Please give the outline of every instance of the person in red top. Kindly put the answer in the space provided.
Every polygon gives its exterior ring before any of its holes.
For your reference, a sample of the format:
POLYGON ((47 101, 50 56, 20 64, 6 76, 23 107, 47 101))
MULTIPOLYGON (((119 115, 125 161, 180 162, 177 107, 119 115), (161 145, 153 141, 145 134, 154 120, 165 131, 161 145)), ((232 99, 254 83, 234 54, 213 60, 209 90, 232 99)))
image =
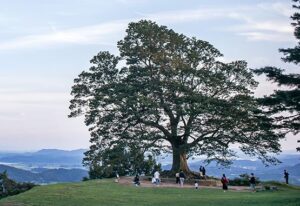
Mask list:
POLYGON ((224 173, 221 179, 221 184, 222 182, 224 193, 227 189, 228 191, 228 185, 229 181, 226 177, 224 173))

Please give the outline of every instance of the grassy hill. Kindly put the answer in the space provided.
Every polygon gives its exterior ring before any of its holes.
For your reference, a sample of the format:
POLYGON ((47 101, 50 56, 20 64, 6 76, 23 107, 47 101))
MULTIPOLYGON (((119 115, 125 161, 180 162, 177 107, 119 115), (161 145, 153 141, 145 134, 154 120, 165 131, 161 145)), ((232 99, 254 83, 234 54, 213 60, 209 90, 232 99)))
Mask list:
POLYGON ((165 188, 159 187, 147 188, 116 184, 109 180, 97 180, 77 183, 70 183, 42 186, 36 187, 27 192, 0 200, 0 206, 24 206, 28 205, 33 206, 49 206, 53 205, 58 206, 97 206, 130 206, 134 205, 139 206, 148 206, 152 205, 159 206, 165 206, 169 205, 176 206, 180 205, 185 206, 199 205, 204 206, 214 206, 218 205, 225 206, 245 206, 249 205, 262 206, 300 206, 300 189, 295 187, 282 187, 277 191, 264 191, 253 193, 246 191, 229 191, 225 193, 220 189, 203 189, 197 190, 190 188, 165 188))

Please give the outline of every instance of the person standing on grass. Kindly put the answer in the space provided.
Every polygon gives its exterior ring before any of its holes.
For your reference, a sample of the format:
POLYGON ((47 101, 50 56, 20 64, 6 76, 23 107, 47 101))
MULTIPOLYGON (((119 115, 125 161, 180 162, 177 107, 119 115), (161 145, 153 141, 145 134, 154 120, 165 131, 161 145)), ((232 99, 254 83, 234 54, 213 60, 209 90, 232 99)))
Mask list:
POLYGON ((289 185, 289 174, 285 169, 284 172, 284 177, 287 185, 288 183, 289 185))
POLYGON ((253 173, 252 172, 249 180, 250 186, 250 187, 253 192, 255 192, 256 181, 255 177, 253 173))
POLYGON ((180 182, 179 172, 178 171, 175 175, 176 179, 176 184, 179 184, 180 182))
POLYGON ((155 180, 157 187, 160 183, 160 174, 156 169, 156 173, 155 171, 154 175, 155 180))
POLYGON ((115 172, 115 182, 118 183, 120 179, 118 172, 115 172))
POLYGON ((206 178, 206 170, 204 166, 202 168, 202 173, 205 180, 206 178))
POLYGON ((223 188, 224 193, 227 189, 228 191, 228 185, 229 181, 226 177, 224 173, 221 179, 221 181, 223 188))
POLYGON ((200 178, 204 177, 203 176, 203 167, 201 165, 199 169, 200 178))
POLYGON ((180 185, 182 188, 184 183, 185 177, 185 175, 183 171, 181 170, 179 174, 180 181, 180 185))
POLYGON ((195 181, 194 184, 195 189, 198 189, 199 187, 199 185, 197 181, 195 181))

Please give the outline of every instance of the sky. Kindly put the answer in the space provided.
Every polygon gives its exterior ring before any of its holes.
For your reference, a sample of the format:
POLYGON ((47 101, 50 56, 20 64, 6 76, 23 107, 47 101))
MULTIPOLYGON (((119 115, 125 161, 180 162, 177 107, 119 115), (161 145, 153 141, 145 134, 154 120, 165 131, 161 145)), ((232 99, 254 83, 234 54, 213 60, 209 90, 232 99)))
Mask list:
MULTIPOLYGON (((224 54, 222 61, 247 60, 249 68, 257 68, 270 65, 284 68, 288 72, 297 72, 297 68, 293 65, 284 63, 279 59, 283 56, 278 52, 279 48, 293 47, 296 43, 289 17, 293 14, 292 3, 288 0, 171 0, 112 0, 108 1, 90 0, 28 0, 24 1, 16 0, 0 0, 0 151, 32 151, 44 148, 73 149, 88 148, 90 136, 82 118, 68 118, 70 93, 74 78, 81 72, 90 68, 89 60, 100 51, 109 51, 114 54, 118 54, 116 43, 125 36, 125 30, 129 22, 138 21, 142 19, 152 20, 177 32, 209 42, 224 54)), ((264 77, 258 77, 260 84, 254 95, 259 96, 271 93, 276 86, 265 81, 264 77)), ((282 142, 282 150, 287 151, 295 151, 297 136, 289 135, 287 139, 282 142)))

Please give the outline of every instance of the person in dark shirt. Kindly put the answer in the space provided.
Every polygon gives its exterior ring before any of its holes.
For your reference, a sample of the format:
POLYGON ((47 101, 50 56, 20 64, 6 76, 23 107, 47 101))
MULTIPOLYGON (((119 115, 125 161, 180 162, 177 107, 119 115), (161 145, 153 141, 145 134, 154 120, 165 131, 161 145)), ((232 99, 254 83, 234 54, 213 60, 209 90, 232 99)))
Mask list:
POLYGON ((203 167, 201 165, 199 169, 200 178, 204 177, 203 176, 203 167))
POLYGON ((284 177, 287 185, 288 183, 289 185, 289 174, 285 169, 284 172, 284 177))
POLYGON ((249 180, 250 186, 250 187, 253 192, 255 192, 256 181, 255 177, 253 173, 252 172, 249 180))
POLYGON ((202 168, 203 178, 206 179, 206 170, 204 166, 202 168))
POLYGON ((140 184, 139 176, 137 173, 134 179, 134 182, 135 186, 139 186, 140 184))

